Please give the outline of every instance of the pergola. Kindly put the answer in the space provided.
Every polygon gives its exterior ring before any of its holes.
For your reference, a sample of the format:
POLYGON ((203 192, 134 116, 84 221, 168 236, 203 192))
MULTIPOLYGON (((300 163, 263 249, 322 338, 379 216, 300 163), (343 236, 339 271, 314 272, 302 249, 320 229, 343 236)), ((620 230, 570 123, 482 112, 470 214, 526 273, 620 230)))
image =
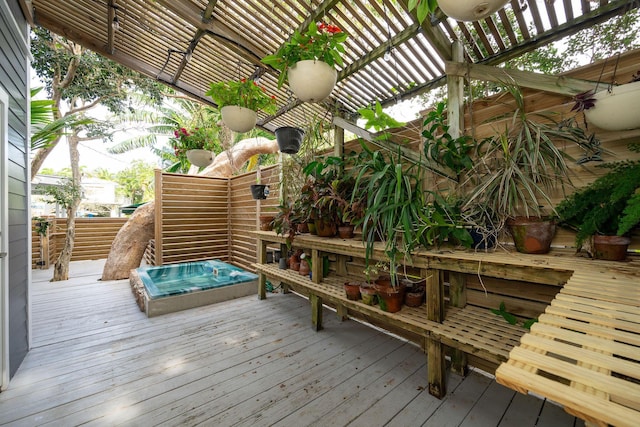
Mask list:
POLYGON ((271 116, 261 114, 257 125, 271 132, 281 126, 304 124, 310 115, 329 111, 350 119, 357 110, 377 100, 384 106, 421 94, 446 83, 447 64, 452 60, 452 43, 459 40, 464 46, 463 58, 470 64, 496 65, 637 7, 637 2, 625 0, 575 1, 550 1, 512 0, 495 14, 477 22, 457 22, 438 11, 419 25, 415 12, 407 13, 407 1, 286 0, 281 2, 197 0, 172 1, 168 0, 88 0, 68 1, 20 0, 23 10, 31 21, 185 93, 194 98, 213 105, 211 99, 204 95, 212 82, 259 76, 268 93, 277 97, 278 112, 271 116), (301 103, 287 87, 277 88, 277 72, 260 62, 261 58, 276 51, 296 30, 304 30, 312 21, 330 21, 351 35, 345 45, 344 66, 338 68, 338 84, 331 97, 320 104, 301 103))

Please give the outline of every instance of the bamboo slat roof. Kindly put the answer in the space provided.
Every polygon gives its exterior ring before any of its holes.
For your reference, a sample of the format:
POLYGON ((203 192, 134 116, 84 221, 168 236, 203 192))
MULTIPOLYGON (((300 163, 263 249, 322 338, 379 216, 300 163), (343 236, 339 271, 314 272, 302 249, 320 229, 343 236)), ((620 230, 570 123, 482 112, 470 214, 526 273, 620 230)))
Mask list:
POLYGON ((212 100, 204 95, 211 82, 259 76, 268 93, 276 96, 279 110, 275 116, 260 115, 258 124, 271 132, 280 126, 305 124, 310 115, 341 110, 346 116, 376 100, 388 104, 415 96, 445 83, 444 63, 450 59, 451 43, 455 40, 462 40, 468 62, 495 65, 587 27, 638 7, 638 2, 626 0, 601 1, 575 0, 512 0, 496 13, 478 22, 456 22, 439 11, 419 25, 414 14, 406 12, 406 0, 290 0, 274 1, 252 0, 20 0, 33 22, 209 104, 212 100), (286 86, 277 89, 277 72, 261 63, 261 58, 276 51, 296 29, 304 30, 313 21, 326 21, 339 26, 351 35, 345 44, 344 67, 338 67, 338 83, 329 99, 320 104, 300 103, 286 86), (119 28, 116 32, 111 24, 117 15, 119 28), (390 60, 383 59, 388 50, 392 51, 390 60))

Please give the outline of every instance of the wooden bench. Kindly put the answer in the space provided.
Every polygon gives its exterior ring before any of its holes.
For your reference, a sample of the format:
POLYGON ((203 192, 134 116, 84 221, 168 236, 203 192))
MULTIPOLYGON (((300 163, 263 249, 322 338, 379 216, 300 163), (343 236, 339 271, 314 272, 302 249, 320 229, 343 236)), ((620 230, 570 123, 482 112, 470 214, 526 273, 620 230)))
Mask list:
POLYGON ((564 406, 566 411, 595 425, 640 426, 640 276, 615 272, 600 269, 588 268, 576 271, 529 332, 523 336, 520 344, 510 352, 509 360, 497 369, 496 378, 498 382, 523 393, 532 392, 542 395, 564 406))

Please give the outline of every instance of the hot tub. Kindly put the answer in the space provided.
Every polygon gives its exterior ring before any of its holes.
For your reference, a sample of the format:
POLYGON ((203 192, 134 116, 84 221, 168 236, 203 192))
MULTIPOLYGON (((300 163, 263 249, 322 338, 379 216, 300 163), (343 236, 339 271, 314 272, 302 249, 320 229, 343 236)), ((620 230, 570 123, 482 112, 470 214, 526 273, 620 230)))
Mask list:
POLYGON ((131 271, 130 280, 132 289, 141 310, 151 317, 163 314, 224 301, 257 293, 257 275, 218 260, 209 260, 159 266, 144 266, 131 271))

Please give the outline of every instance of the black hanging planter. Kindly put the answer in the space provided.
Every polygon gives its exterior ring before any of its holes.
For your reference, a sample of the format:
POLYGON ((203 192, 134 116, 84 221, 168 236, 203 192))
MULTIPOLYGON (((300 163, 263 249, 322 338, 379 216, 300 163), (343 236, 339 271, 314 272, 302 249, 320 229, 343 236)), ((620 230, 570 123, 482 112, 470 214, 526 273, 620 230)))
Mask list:
POLYGON ((293 127, 281 127, 275 130, 276 138, 281 152, 288 154, 296 154, 299 150, 304 135, 304 131, 302 129, 293 127))
POLYGON ((253 199, 257 200, 262 199, 266 199, 269 193, 269 185, 255 184, 250 186, 253 199))

